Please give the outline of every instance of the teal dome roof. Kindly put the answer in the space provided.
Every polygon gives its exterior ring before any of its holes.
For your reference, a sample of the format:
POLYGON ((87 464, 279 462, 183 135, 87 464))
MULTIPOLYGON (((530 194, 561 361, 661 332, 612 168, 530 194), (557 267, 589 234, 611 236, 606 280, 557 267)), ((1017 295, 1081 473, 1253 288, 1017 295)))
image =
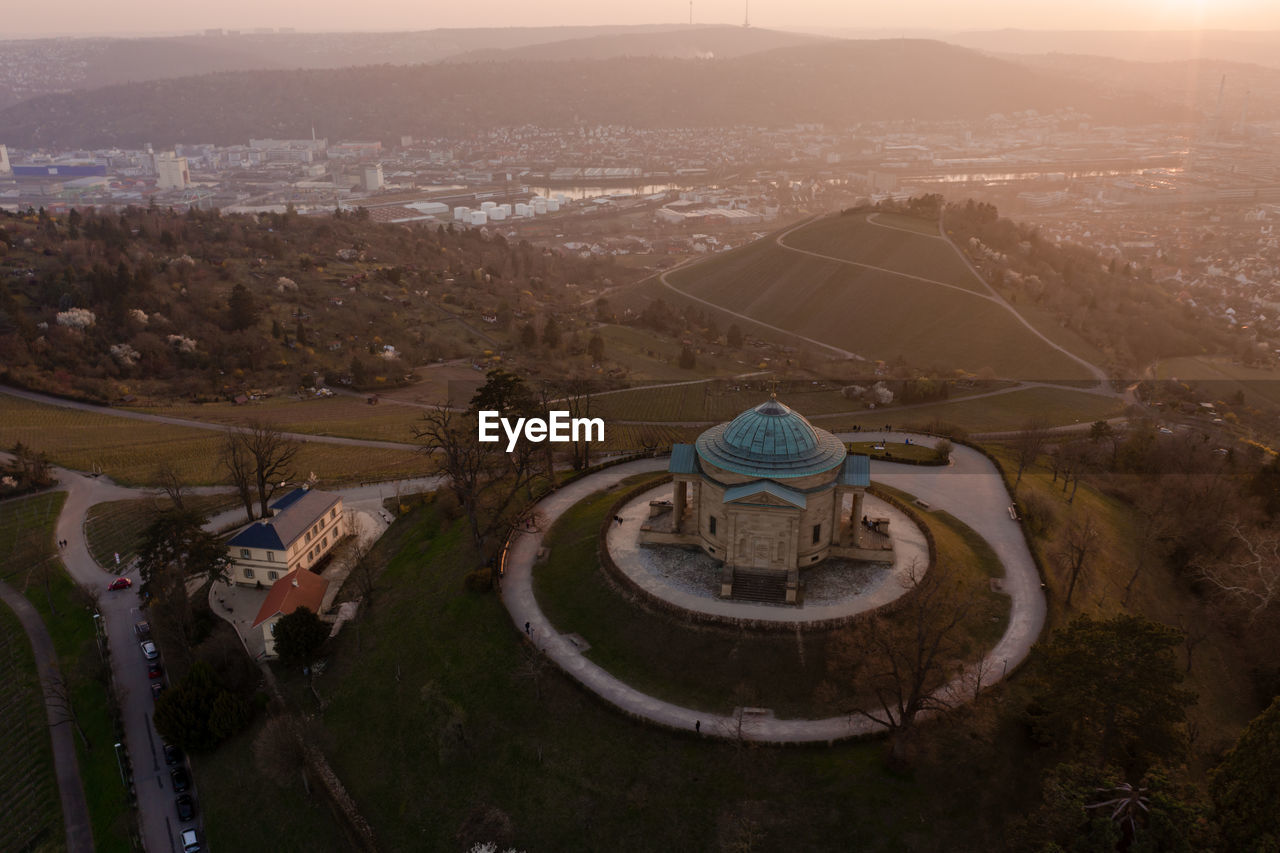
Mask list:
POLYGON ((775 399, 770 400, 741 414, 731 422, 713 427, 700 435, 695 444, 698 457, 711 465, 738 474, 772 479, 802 477, 824 472, 839 466, 848 454, 845 445, 831 433, 813 426, 806 418, 775 399))

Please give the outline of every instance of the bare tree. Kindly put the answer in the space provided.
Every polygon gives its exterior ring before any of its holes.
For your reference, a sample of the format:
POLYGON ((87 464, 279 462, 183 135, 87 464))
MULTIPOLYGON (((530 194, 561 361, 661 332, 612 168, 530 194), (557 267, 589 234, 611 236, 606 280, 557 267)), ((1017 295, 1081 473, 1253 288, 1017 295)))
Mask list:
POLYGON ((1255 528, 1235 519, 1228 523, 1229 542, 1224 555, 1219 558, 1198 560, 1194 565, 1200 577, 1214 587, 1226 598, 1246 608, 1251 622, 1280 601, 1280 533, 1272 529, 1255 528))
POLYGON ((92 748, 78 718, 72 699, 72 690, 56 665, 50 669, 49 677, 44 684, 44 698, 52 717, 50 725, 54 727, 68 723, 72 725, 86 750, 92 748))
POLYGON ((228 430, 220 449, 220 465, 227 473, 246 511, 247 517, 251 521, 256 517, 253 506, 254 467, 252 459, 237 430, 228 430))
POLYGON ((268 720, 255 738, 253 746, 254 763, 259 771, 283 787, 300 777, 305 789, 310 792, 307 775, 308 755, 304 743, 304 731, 306 724, 294 714, 282 714, 268 720))
POLYGON ((184 501, 184 491, 186 487, 172 464, 165 462, 158 466, 155 472, 155 478, 160 487, 169 498, 174 508, 180 511, 185 510, 184 501))
POLYGON ((961 627, 973 604, 972 592, 963 588, 949 567, 938 563, 931 572, 914 560, 902 582, 907 588, 903 606, 893 615, 875 615, 856 628, 858 644, 866 651, 860 679, 875 697, 875 702, 853 708, 853 713, 879 724, 891 733, 891 756, 900 760, 917 718, 922 712, 945 709, 951 706, 948 696, 941 690, 951 665, 962 655, 961 627))
POLYGON ((476 414, 456 412, 441 406, 426 412, 414 431, 425 451, 436 454, 451 491, 467 518, 475 547, 481 552, 487 539, 495 533, 508 530, 519 511, 519 496, 535 473, 531 443, 521 440, 509 454, 503 442, 481 442, 477 440, 478 424, 476 414))
POLYGON ((1029 466, 1033 465, 1047 443, 1049 434, 1047 425, 1042 420, 1034 419, 1029 421, 1013 436, 1012 445, 1016 455, 1017 465, 1015 482, 1013 488, 1015 493, 1025 471, 1029 466))
POLYGON ((1065 532, 1063 541, 1056 555, 1059 563, 1068 574, 1068 586, 1065 601, 1069 606, 1075 588, 1080 576, 1099 545, 1100 533, 1091 514, 1086 512, 1082 516, 1071 519, 1065 532))
POLYGON ((370 557, 373 541, 362 539, 357 535, 341 556, 357 592, 365 607, 371 606, 376 577, 376 567, 370 557))
POLYGON ((260 507, 260 516, 266 518, 272 515, 269 505, 270 497, 292 476, 291 465, 301 447, 298 443, 285 438, 280 431, 267 424, 256 422, 250 425, 248 436, 248 449, 254 462, 256 483, 260 507))

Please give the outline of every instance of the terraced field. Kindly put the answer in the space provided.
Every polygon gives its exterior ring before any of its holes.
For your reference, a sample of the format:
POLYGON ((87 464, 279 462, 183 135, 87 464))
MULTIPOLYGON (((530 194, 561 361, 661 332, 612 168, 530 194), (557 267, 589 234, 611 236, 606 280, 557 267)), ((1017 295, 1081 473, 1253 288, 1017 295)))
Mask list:
POLYGON ((981 294, 981 286, 946 242, 902 229, 876 226, 858 217, 839 217, 817 221, 786 236, 784 245, 832 256, 829 260, 786 248, 771 237, 671 273, 666 279, 677 291, 757 320, 871 359, 904 359, 915 366, 980 371, 988 367, 1001 377, 1050 381, 1088 379, 1091 374, 1081 365, 1044 342, 1002 306, 981 294), (844 259, 886 269, 875 269, 843 263, 844 259))
POLYGON ((371 406, 364 397, 343 396, 322 399, 299 399, 295 397, 279 397, 237 405, 227 402, 197 404, 183 403, 152 407, 131 407, 135 411, 234 426, 243 426, 255 421, 271 424, 283 431, 315 435, 334 436, 404 443, 413 441, 412 425, 421 418, 422 410, 416 407, 385 403, 371 406))
POLYGON ((61 850, 64 838, 60 806, 54 773, 48 725, 31 648, 17 618, 9 608, 0 603, 0 684, 4 685, 0 692, 0 801, 4 815, 0 822, 0 851, 61 850))

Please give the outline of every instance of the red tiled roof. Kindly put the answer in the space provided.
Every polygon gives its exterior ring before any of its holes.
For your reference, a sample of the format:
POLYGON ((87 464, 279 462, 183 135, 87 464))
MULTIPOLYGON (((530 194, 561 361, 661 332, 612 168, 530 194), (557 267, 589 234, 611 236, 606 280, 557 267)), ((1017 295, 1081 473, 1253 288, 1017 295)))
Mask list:
POLYGON ((253 624, 254 629, 277 614, 288 615, 301 607, 305 607, 318 614, 328 583, 322 577, 303 569, 296 569, 274 583, 253 624))

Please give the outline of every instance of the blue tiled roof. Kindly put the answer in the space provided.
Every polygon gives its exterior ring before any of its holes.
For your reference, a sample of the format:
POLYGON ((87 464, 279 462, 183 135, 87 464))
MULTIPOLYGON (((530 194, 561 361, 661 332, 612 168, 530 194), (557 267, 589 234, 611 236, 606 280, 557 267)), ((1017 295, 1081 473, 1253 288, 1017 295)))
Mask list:
POLYGON ((807 501, 806 496, 802 493, 777 483, 766 480, 756 481, 732 486, 725 490, 724 497, 724 503, 731 503, 761 493, 766 493, 801 509, 805 508, 807 501))
POLYGON ((713 427, 698 437, 695 445, 699 458, 719 468, 738 474, 776 479, 802 477, 825 472, 837 467, 847 456, 845 445, 829 432, 815 427, 801 415, 774 398, 743 413, 729 423, 713 427))
POLYGON ((284 550, 285 546, 282 542, 274 525, 260 521, 252 524, 239 533, 229 541, 228 545, 233 547, 256 548, 274 550, 284 550))
POLYGON ((281 511, 294 504, 308 493, 308 490, 303 488, 296 488, 270 505, 272 509, 277 511, 281 511))
POLYGON ((691 474, 696 473, 696 455, 694 446, 690 444, 673 444, 669 466, 669 472, 673 474, 691 474))
POLYGON ((838 481, 839 485, 869 487, 870 483, 870 459, 867 455, 856 454, 847 456, 838 481))

